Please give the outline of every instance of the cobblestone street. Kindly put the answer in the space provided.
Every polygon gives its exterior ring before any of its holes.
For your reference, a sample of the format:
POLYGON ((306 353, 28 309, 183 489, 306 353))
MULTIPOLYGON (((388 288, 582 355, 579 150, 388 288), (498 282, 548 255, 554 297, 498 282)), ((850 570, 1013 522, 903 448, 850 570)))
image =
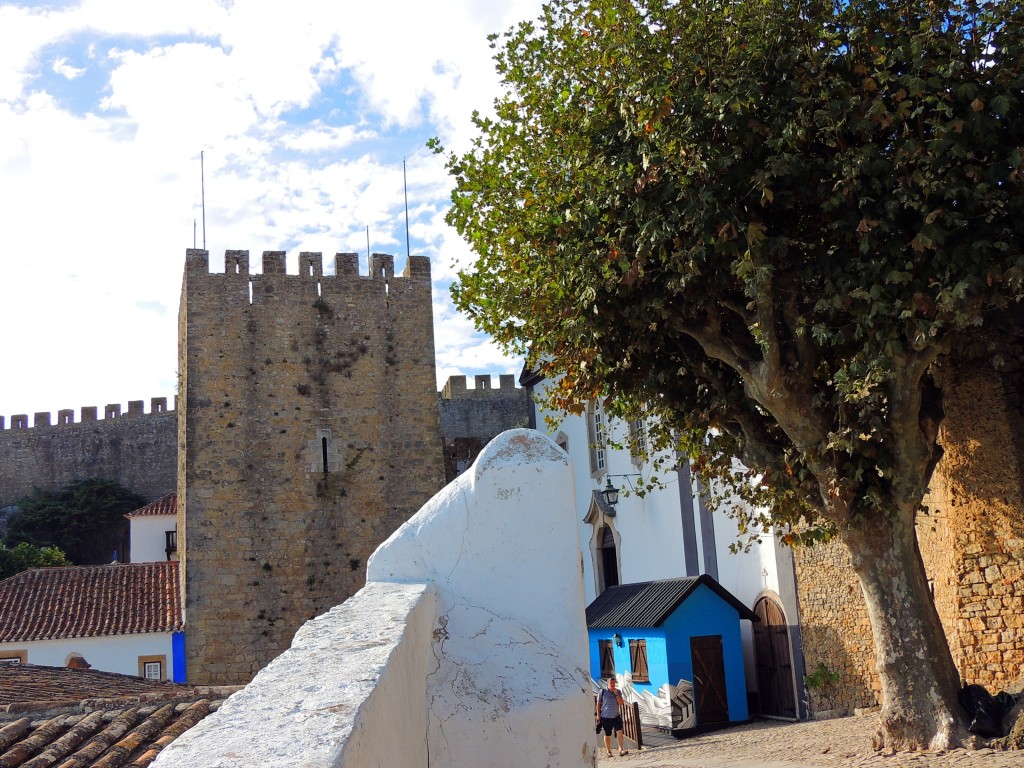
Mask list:
POLYGON ((607 757, 600 737, 598 741, 598 765, 643 766, 647 768, 741 768, 759 766, 773 768, 1024 768, 1024 752, 999 752, 988 749, 973 750, 959 749, 940 754, 900 752, 894 755, 872 751, 870 743, 876 715, 864 715, 831 720, 790 723, 774 721, 756 721, 750 724, 677 741, 657 737, 652 747, 620 757, 613 742, 613 757, 607 757))

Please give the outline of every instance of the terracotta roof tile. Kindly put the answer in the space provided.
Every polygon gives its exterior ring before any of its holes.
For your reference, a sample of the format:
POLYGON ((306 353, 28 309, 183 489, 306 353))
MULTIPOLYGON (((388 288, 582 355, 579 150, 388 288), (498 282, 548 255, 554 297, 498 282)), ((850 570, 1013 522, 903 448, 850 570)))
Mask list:
POLYGON ((192 689, 167 682, 96 670, 73 669, 35 665, 0 664, 0 712, 12 705, 32 703, 37 704, 76 701, 91 698, 106 698, 153 693, 166 693, 192 689))
POLYGON ((47 702, 35 702, 30 715, 24 717, 24 702, 0 707, 0 765, 16 768, 41 768, 45 766, 65 766, 76 768, 147 767, 164 747, 220 706, 224 698, 240 688, 193 688, 92 670, 75 670, 25 665, 0 668, 0 694, 16 696, 12 691, 27 690, 35 694, 52 693, 58 700, 47 702), (67 699, 81 694, 87 696, 78 702, 67 699))
POLYGON ((15 642, 156 632, 180 631, 183 627, 177 561, 147 563, 30 569, 0 582, 0 642, 15 642))
POLYGON ((176 493, 170 493, 142 507, 124 515, 126 518, 130 518, 144 516, 170 515, 176 515, 177 499, 176 493))

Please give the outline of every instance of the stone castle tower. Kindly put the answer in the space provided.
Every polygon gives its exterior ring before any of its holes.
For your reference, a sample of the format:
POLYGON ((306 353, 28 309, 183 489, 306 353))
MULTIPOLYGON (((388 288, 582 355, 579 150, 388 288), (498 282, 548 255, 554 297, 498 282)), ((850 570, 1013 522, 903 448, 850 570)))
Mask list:
POLYGON ((248 251, 227 251, 224 274, 209 274, 208 251, 187 250, 179 317, 178 526, 185 592, 187 677, 191 684, 242 684, 287 647, 299 625, 355 593, 364 584, 366 560, 375 548, 444 484, 436 389, 429 260, 412 256, 403 275, 395 277, 392 256, 373 254, 368 277, 359 275, 357 254, 337 254, 335 276, 323 276, 321 253, 300 253, 298 275, 287 275, 284 252, 263 252, 263 274, 249 274, 248 251))

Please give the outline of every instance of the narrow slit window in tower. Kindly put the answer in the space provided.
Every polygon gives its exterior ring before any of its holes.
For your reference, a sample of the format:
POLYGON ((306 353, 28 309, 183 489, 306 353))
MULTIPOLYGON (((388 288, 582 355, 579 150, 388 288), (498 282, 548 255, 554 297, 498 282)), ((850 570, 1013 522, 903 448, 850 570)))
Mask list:
POLYGON ((328 461, 327 444, 328 442, 326 436, 321 439, 321 440, 323 471, 326 475, 328 472, 328 461))

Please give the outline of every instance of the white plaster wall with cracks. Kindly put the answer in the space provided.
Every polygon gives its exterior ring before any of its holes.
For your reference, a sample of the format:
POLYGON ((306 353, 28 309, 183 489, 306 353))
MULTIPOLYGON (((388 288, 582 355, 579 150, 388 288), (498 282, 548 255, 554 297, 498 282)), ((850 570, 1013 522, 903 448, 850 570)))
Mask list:
POLYGON ((596 764, 587 663, 587 643, 571 467, 565 453, 535 430, 513 430, 494 438, 468 471, 440 492, 378 549, 368 563, 368 585, 342 605, 305 624, 289 649, 258 674, 251 684, 165 750, 154 764, 161 768, 201 765, 220 768, 260 765, 316 767, 390 765, 405 768, 592 767, 596 764))
POLYGON ((335 766, 401 766, 405 768, 425 768, 426 701, 425 684, 434 616, 434 591, 429 585, 369 584, 345 603, 310 621, 297 632, 290 648, 264 668, 247 687, 230 697, 217 712, 199 723, 162 751, 154 765, 164 768, 250 768, 258 765, 279 768, 307 768, 335 766))
POLYGON ((570 462, 564 451, 535 430, 506 431, 483 449, 472 469, 447 487, 378 549, 367 565, 369 581, 413 581, 425 577, 437 588, 438 618, 434 636, 435 671, 428 677, 429 718, 428 745, 431 766, 592 766, 595 760, 583 591, 570 462))

